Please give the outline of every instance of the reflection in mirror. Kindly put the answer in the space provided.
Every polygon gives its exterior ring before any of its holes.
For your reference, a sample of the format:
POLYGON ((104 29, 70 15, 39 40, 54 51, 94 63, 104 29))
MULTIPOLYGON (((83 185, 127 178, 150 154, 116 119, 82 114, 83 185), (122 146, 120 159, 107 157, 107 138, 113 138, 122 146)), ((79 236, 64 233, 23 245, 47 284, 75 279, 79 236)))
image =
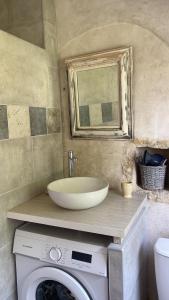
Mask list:
POLYGON ((118 79, 119 75, 119 69, 117 63, 116 65, 109 67, 98 68, 87 70, 77 72, 77 77, 79 96, 79 111, 80 127, 89 126, 95 127, 96 126, 117 126, 117 129, 120 125, 120 121, 119 116, 120 111, 119 100, 119 83, 118 79))
POLYGON ((72 136, 77 137, 83 137, 90 138, 95 137, 120 138, 131 138, 131 74, 132 64, 131 47, 129 48, 108 51, 103 53, 93 54, 85 56, 66 60, 66 63, 68 67, 69 85, 72 136))

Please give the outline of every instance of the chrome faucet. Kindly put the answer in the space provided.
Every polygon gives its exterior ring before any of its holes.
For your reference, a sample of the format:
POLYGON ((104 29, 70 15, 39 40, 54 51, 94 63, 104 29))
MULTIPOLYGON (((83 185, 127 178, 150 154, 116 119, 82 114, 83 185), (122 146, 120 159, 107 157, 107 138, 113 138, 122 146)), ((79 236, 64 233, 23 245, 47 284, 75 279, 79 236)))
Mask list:
POLYGON ((69 151, 68 152, 68 173, 69 177, 71 177, 75 176, 75 166, 77 162, 77 158, 74 154, 72 150, 71 150, 69 151))

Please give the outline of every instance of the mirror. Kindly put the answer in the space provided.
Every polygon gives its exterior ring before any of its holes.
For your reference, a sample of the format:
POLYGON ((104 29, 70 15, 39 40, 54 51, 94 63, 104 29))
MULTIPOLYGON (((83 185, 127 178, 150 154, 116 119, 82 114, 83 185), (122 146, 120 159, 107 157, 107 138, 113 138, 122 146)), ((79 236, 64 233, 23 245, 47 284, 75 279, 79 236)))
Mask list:
POLYGON ((67 59, 65 62, 67 66, 68 74, 70 105, 71 127, 71 132, 73 137, 90 138, 98 138, 96 137, 123 139, 132 138, 132 124, 131 101, 131 87, 132 65, 132 47, 117 49, 100 53, 91 54, 79 57, 67 59))

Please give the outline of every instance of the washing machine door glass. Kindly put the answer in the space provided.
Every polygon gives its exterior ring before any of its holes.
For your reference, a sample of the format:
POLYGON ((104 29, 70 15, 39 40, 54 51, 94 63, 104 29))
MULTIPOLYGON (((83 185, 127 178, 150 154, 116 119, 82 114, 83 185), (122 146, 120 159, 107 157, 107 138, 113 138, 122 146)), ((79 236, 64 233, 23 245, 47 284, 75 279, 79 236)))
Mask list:
POLYGON ((41 282, 37 288, 36 293, 36 300, 53 300, 57 299, 62 300, 75 300, 75 298, 72 294, 70 290, 59 282, 52 280, 46 280, 42 282, 41 282))
POLYGON ((33 272, 25 279, 24 283, 21 288, 21 300, 92 300, 88 293, 85 289, 76 279, 66 272, 62 270, 56 268, 48 267, 44 267, 39 269, 38 269, 33 272))

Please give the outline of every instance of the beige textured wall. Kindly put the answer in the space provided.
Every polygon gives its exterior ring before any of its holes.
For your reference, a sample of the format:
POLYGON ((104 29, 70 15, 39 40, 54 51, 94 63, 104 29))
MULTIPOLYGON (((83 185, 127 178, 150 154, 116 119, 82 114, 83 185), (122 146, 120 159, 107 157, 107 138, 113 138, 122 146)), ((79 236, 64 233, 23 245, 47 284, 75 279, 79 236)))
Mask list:
POLYGON ((42 0, 0 0, 0 29, 8 32, 16 36, 34 44, 41 47, 44 47, 44 37, 43 30, 44 32, 43 22, 42 0))
POLYGON ((54 34, 54 40, 49 33, 50 19, 56 31, 56 20, 51 9, 51 1, 44 1, 43 4, 44 13, 49 17, 49 27, 46 23, 45 42, 46 50, 42 49, 6 33, 0 30, 0 55, 1 59, 0 82, 0 109, 2 104, 7 105, 8 115, 9 139, 0 140, 0 172, 1 176, 0 191, 0 268, 1 272, 0 281, 0 299, 7 300, 14 300, 16 289, 14 259, 11 254, 14 231, 19 222, 11 221, 6 219, 7 210, 23 202, 44 191, 48 182, 63 176, 62 126, 61 123, 60 97, 58 77, 58 70, 56 62, 56 35, 54 34), (46 109, 47 115, 48 134, 30 136, 29 110, 29 106, 46 109), (53 44, 52 53, 50 45, 53 44))
MULTIPOLYGON (((134 148, 130 142, 124 141, 100 141, 74 140, 70 139, 69 126, 68 95, 67 88, 66 73, 64 67, 63 58, 104 49, 109 49, 124 45, 132 45, 134 49, 134 66, 133 89, 134 134, 135 139, 138 141, 147 140, 151 141, 158 140, 164 141, 169 139, 169 134, 167 129, 169 125, 168 117, 169 111, 169 105, 167 105, 167 96, 169 92, 169 88, 167 83, 169 79, 169 65, 166 63, 169 58, 169 49, 165 43, 150 31, 144 28, 134 24, 129 24, 118 23, 99 28, 92 29, 78 37, 73 39, 69 44, 59 50, 61 70, 62 98, 64 122, 64 147, 65 153, 70 147, 78 154, 78 175, 100 175, 106 177, 113 188, 120 190, 120 181, 123 179, 121 167, 125 158, 126 152, 128 147, 134 148)), ((67 164, 65 156, 65 170, 67 164)))
MULTIPOLYGON (((106 177, 112 188, 120 190, 120 182, 123 177, 121 166, 127 164, 127 155, 130 159, 137 146, 145 145, 153 147, 168 148, 169 142, 169 97, 169 88, 168 84, 169 78, 169 21, 168 17, 169 9, 169 3, 165 0, 152 0, 146 1, 122 0, 118 1, 114 0, 92 0, 94 1, 84 0, 83 2, 76 0, 70 1, 62 0, 64 1, 55 0, 57 18, 58 52, 60 60, 60 70, 63 116, 64 140, 64 166, 65 176, 67 173, 67 151, 72 148, 78 157, 78 162, 77 175, 98 175, 106 177), (132 45, 134 49, 133 105, 134 119, 134 130, 135 144, 128 141, 75 140, 71 139, 69 125, 68 97, 66 73, 63 61, 68 57, 91 52, 104 50, 127 45, 132 45)), ((147 228, 150 227, 147 245, 150 260, 150 275, 149 292, 151 300, 156 300, 156 292, 154 286, 154 281, 152 264, 153 260, 153 245, 155 241, 160 235, 169 236, 169 231, 166 225, 169 223, 168 208, 167 204, 158 204, 152 201, 150 211, 147 222, 147 228)), ((169 201, 169 197, 168 193, 155 194, 160 201, 169 201)))
MULTIPOLYGON (((108 49, 121 46, 132 45, 134 49, 133 101, 134 121, 134 136, 138 143, 144 140, 148 140, 151 144, 155 140, 168 142, 169 138, 169 133, 167 129, 169 124, 168 114, 169 112, 169 105, 167 105, 169 88, 168 86, 169 72, 168 62, 169 54, 168 42, 169 44, 168 31, 169 22, 168 19, 169 5, 167 1, 161 0, 146 1, 120 0, 122 1, 96 0, 90 1, 86 0, 81 3, 77 0, 71 1, 61 1, 55 0, 57 19, 58 51, 61 69, 61 81, 62 97, 64 120, 64 148, 65 152, 71 147, 76 151, 79 159, 78 174, 81 175, 96 174, 105 175, 113 188, 120 189, 120 182, 122 178, 121 169, 121 163, 128 147, 129 142, 113 141, 89 141, 71 140, 69 129, 69 121, 68 102, 67 83, 63 60, 66 57, 108 49)), ((65 153, 65 171, 67 165, 65 153)))
POLYGON ((153 147, 154 141, 158 141, 158 146, 168 144, 169 138, 169 133, 167 129, 169 124, 168 114, 169 112, 169 105, 167 105, 169 88, 168 86, 169 72, 169 68, 167 62, 169 57, 168 38, 167 34, 169 22, 167 18, 167 13, 169 10, 169 4, 165 1, 140 1, 137 3, 131 0, 125 1, 84 1, 83 4, 76 0, 72 1, 63 1, 62 2, 56 0, 57 27, 58 43, 58 52, 60 61, 61 84, 64 124, 65 175, 67 166, 66 156, 67 149, 72 148, 77 154, 79 159, 78 170, 78 175, 105 175, 113 188, 120 190, 120 182, 123 178, 121 170, 121 165, 122 164, 129 146, 133 150, 136 144, 140 145, 142 141, 146 141, 153 147), (132 44, 134 52, 133 100, 134 124, 134 137, 136 141, 132 146, 130 142, 124 141, 102 141, 72 140, 70 136, 69 121, 67 80, 64 63, 64 58, 81 54, 108 49, 132 44))

